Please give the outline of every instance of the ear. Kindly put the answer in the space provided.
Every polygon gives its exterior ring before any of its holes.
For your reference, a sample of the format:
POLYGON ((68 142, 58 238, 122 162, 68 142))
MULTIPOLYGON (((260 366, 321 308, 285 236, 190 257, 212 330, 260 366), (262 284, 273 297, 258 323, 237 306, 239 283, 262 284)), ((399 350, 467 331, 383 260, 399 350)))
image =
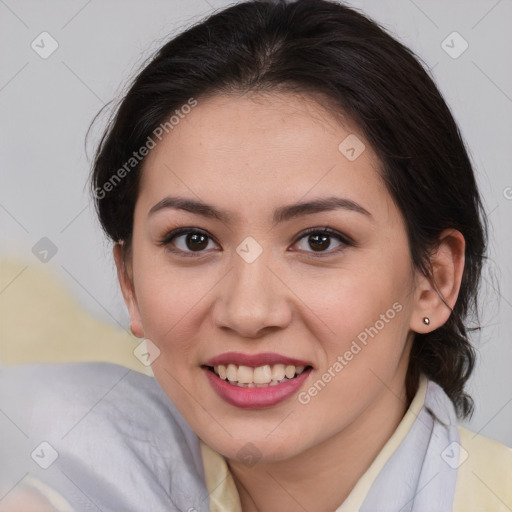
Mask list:
POLYGON ((131 270, 125 261, 124 253, 126 249, 124 245, 120 243, 116 243, 113 248, 113 252, 116 265, 118 278, 121 289, 130 317, 130 327, 133 334, 140 338, 144 338, 144 332, 141 320, 133 283, 133 278, 131 270))
POLYGON ((431 255, 432 276, 428 278, 418 273, 415 295, 415 305, 410 327, 412 331, 419 333, 431 332, 441 326, 447 321, 456 302, 460 288, 464 268, 465 256, 465 241, 463 235, 455 229, 447 229, 441 233, 438 245, 431 255), (429 320, 429 325, 425 324, 423 320, 426 316, 429 320))

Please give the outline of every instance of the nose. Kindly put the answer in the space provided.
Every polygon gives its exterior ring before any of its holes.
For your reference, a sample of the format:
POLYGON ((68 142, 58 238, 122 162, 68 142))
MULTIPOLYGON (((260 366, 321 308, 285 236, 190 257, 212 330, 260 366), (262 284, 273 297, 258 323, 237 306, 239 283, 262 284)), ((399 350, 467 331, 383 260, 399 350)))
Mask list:
POLYGON ((263 254, 250 264, 236 254, 234 258, 234 267, 222 282, 222 286, 218 286, 218 295, 213 311, 214 324, 219 328, 235 332, 239 337, 250 338, 258 338, 271 331, 285 328, 290 323, 292 316, 292 304, 290 298, 291 292, 277 276, 279 272, 271 268, 263 254))

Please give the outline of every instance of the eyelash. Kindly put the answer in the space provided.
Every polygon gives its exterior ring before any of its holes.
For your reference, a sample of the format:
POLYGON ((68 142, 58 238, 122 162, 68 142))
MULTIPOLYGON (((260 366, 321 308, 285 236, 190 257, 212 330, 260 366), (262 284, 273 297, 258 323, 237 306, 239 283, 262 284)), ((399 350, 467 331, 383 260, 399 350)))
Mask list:
MULTIPOLYGON (((324 257, 339 253, 347 248, 347 246, 355 246, 355 243, 348 237, 328 227, 322 228, 309 228, 299 234, 293 243, 293 245, 309 235, 314 234, 318 234, 327 235, 338 240, 342 245, 335 250, 327 251, 305 251, 315 257, 324 257)), ((164 236, 158 243, 159 246, 164 246, 170 252, 186 257, 198 257, 202 256, 204 251, 184 251, 180 249, 172 249, 170 246, 172 240, 183 234, 199 234, 204 236, 218 244, 213 237, 209 235, 206 231, 196 228, 183 227, 171 231, 164 236)))

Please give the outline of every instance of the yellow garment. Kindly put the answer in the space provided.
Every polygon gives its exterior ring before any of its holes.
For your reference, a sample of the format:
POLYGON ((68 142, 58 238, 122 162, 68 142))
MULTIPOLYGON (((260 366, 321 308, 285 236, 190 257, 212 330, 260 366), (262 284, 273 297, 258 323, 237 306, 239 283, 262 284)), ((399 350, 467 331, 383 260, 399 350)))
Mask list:
POLYGON ((51 268, 40 262, 34 256, 34 261, 20 261, 3 256, 0 259, 0 363, 7 365, 34 363, 50 363, 96 361, 109 362, 121 365, 143 374, 153 376, 150 366, 146 367, 135 357, 133 352, 141 340, 118 327, 110 325, 95 318, 82 308, 63 284, 63 282, 51 268))
POLYGON ((463 427, 458 427, 461 445, 468 454, 467 460, 460 466, 457 480, 453 511, 458 512, 466 512, 474 510, 480 512, 510 512, 512 508, 512 448, 506 446, 491 439, 478 435, 463 427))
MULTIPOLYGON (((393 434, 369 468, 363 475, 342 505, 334 512, 354 512, 358 510, 374 480, 388 459, 406 436, 424 402, 427 388, 427 379, 422 375, 417 393, 402 420, 393 434)), ((201 448, 205 473, 206 485, 210 495, 210 512, 242 512, 240 501, 234 482, 224 458, 201 441, 201 448)))
MULTIPOLYGON (((495 441, 473 433, 462 427, 458 427, 461 445, 469 455, 459 468, 454 500, 453 512, 512 512, 512 449, 495 441)), ((409 408, 393 434, 384 446, 368 469, 359 480, 345 501, 334 512, 358 512, 370 488, 381 470, 405 438, 424 403, 428 380, 422 375, 418 390, 409 408)), ((210 512, 242 512, 240 500, 234 481, 224 458, 200 440, 205 474, 206 485, 210 495, 210 512)), ((464 453, 461 449, 461 459, 464 453)))
MULTIPOLYGON (((0 364, 22 364, 36 362, 104 361, 119 364, 147 375, 152 375, 151 368, 143 366, 132 352, 140 340, 121 330, 93 318, 82 309, 47 266, 37 261, 18 261, 5 257, 0 257, 0 343, 0 364)), ((458 427, 461 444, 469 456, 459 469, 453 511, 458 512, 512 512, 512 449, 490 439, 477 435, 462 427, 458 427)), ((358 510, 377 475, 405 437, 425 399, 426 382, 422 380, 414 400, 394 433, 344 502, 335 512, 354 512, 358 510)), ((211 494, 211 512, 242 512, 237 490, 224 458, 200 441, 207 486, 211 494)), ((51 501, 57 499, 40 484, 37 490, 51 501)), ((68 510, 60 505, 58 511, 68 510)))
POLYGON ((210 512, 241 512, 241 504, 235 483, 224 458, 200 440, 200 445, 205 474, 206 486, 210 496, 210 512))

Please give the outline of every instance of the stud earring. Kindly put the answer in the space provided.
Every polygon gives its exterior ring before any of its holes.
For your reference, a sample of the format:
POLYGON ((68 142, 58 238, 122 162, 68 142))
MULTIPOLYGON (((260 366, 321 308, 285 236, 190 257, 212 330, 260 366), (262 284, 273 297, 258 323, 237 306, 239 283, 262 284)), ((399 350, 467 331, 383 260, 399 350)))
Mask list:
POLYGON ((423 323, 426 325, 429 325, 430 323, 430 319, 428 317, 424 317, 423 319, 423 323))

